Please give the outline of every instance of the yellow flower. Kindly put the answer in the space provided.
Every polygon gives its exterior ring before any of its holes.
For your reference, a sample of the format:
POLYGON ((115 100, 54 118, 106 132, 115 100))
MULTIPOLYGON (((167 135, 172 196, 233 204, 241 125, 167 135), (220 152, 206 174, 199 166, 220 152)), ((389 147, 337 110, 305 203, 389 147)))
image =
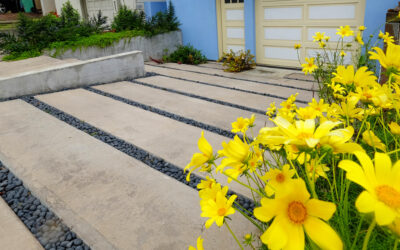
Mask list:
POLYGON ((210 171, 211 169, 211 165, 214 159, 213 152, 213 150, 211 146, 204 136, 204 131, 202 131, 200 139, 198 141, 198 147, 201 153, 196 153, 193 155, 191 160, 189 164, 188 163, 184 169, 184 173, 185 172, 192 167, 193 167, 189 172, 186 177, 186 181, 190 182, 190 174, 195 170, 201 167, 201 171, 210 171))
POLYGON ((324 39, 327 43, 330 39, 330 36, 324 36, 324 39))
POLYGON ((202 200, 201 199, 200 204, 201 206, 209 202, 207 201, 210 200, 216 200, 217 193, 222 193, 225 197, 228 191, 228 187, 227 186, 223 187, 222 188, 220 183, 214 183, 208 188, 206 188, 199 191, 199 196, 202 200))
POLYGON ((288 182, 294 180, 292 179, 296 172, 295 170, 290 168, 289 164, 285 164, 282 168, 282 170, 278 169, 269 169, 269 170, 263 177, 263 179, 266 183, 265 187, 265 191, 268 196, 272 196, 275 192, 275 191, 280 189, 284 187, 284 185, 288 182))
POLYGON ((398 135, 400 135, 400 126, 399 124, 395 122, 391 122, 389 125, 390 130, 393 134, 398 135))
POLYGON ((249 126, 249 119, 241 117, 238 117, 236 121, 231 124, 232 126, 232 130, 230 131, 234 133, 238 133, 240 132, 245 133, 247 130, 249 126))
POLYGON ((341 58, 342 57, 345 57, 347 54, 342 50, 340 53, 341 58))
POLYGON ((361 32, 357 32, 356 40, 362 47, 364 45, 364 41, 362 39, 361 32))
POLYGON ((215 185, 216 181, 216 180, 211 178, 208 176, 206 176, 206 180, 201 180, 201 181, 197 186, 198 189, 200 190, 208 188, 211 188, 214 183, 215 185))
POLYGON ((301 44, 295 44, 294 47, 296 49, 300 49, 301 48, 301 44))
POLYGON ((271 119, 275 114, 277 109, 275 105, 275 102, 271 102, 273 103, 270 103, 270 107, 268 108, 267 109, 266 115, 270 117, 271 119))
POLYGON ((350 126, 349 127, 342 129, 337 129, 328 133, 328 134, 320 139, 320 145, 323 147, 327 148, 331 148, 333 153, 335 154, 340 153, 352 153, 355 151, 364 151, 362 147, 356 143, 351 142, 351 139, 354 133, 354 128, 350 126))
POLYGON ((384 40, 385 43, 389 44, 394 42, 394 38, 395 37, 391 36, 390 35, 387 31, 384 35, 381 30, 380 33, 378 36, 379 38, 384 40))
POLYGON ((315 58, 305 58, 305 61, 308 63, 302 64, 303 69, 302 70, 305 74, 306 75, 310 73, 311 74, 314 70, 318 68, 318 66, 314 64, 314 62, 315 58))
POLYGON ((400 45, 396 45, 392 43, 388 43, 387 45, 386 54, 384 53, 382 49, 378 47, 374 47, 373 50, 377 51, 375 52, 370 51, 368 52, 370 55, 370 59, 374 59, 379 61, 382 66, 388 70, 393 67, 396 71, 400 71, 400 61, 399 57, 400 53, 400 45))
POLYGON ((325 32, 321 33, 320 32, 316 32, 314 36, 311 37, 314 39, 313 42, 321 42, 325 37, 325 32))
POLYGON ((203 245, 203 240, 205 240, 200 237, 202 236, 199 236, 197 240, 197 249, 195 247, 191 246, 189 246, 188 250, 200 250, 204 250, 203 245))
POLYGON ((373 131, 369 130, 365 130, 362 135, 363 139, 364 142, 370 146, 381 150, 385 152, 386 151, 386 147, 379 138, 375 135, 373 131))
POLYGON ((237 197, 237 195, 234 195, 230 196, 229 200, 221 193, 223 192, 218 192, 216 195, 216 199, 215 201, 211 199, 206 203, 205 202, 202 206, 202 210, 201 217, 208 217, 210 218, 206 221, 205 226, 207 229, 215 222, 217 226, 221 227, 223 225, 225 217, 235 213, 235 209, 231 206, 237 197))
POLYGON ((339 27, 341 28, 337 29, 337 33, 336 34, 341 36, 343 38, 347 36, 353 36, 354 32, 355 31, 351 30, 349 25, 345 25, 347 26, 341 26, 339 27))
POLYGON ((226 170, 225 173, 229 176, 228 180, 229 182, 234 178, 236 179, 239 175, 243 173, 246 169, 247 162, 250 155, 250 146, 245 142, 244 142, 236 135, 233 140, 229 141, 228 143, 224 142, 222 143, 223 149, 218 152, 220 156, 227 157, 222 160, 220 165, 217 167, 216 171, 223 171, 225 167, 231 167, 231 169, 226 170))
POLYGON ((316 180, 320 176, 326 179, 327 179, 327 176, 325 172, 329 171, 330 170, 329 167, 326 166, 326 164, 318 164, 316 159, 312 159, 309 163, 306 163, 306 170, 309 177, 312 181, 316 180))
POLYGON ((362 25, 358 27, 358 30, 362 32, 362 31, 366 30, 366 27, 362 25))
POLYGON ((322 116, 323 111, 324 112, 328 112, 327 111, 329 107, 329 104, 324 103, 324 99, 321 99, 317 102, 315 98, 313 98, 311 103, 308 103, 311 108, 313 108, 316 113, 317 116, 322 116))
MULTIPOLYGON (((298 93, 295 94, 290 96, 287 100, 280 103, 280 106, 285 109, 290 110, 295 110, 296 108, 296 104, 293 103, 296 101, 296 96, 297 98, 298 93)), ((274 105, 275 107, 275 102, 273 103, 274 105)))
POLYGON ((325 48, 326 47, 326 43, 324 41, 320 41, 319 44, 320 48, 325 48))
POLYGON ((388 226, 391 231, 395 234, 398 236, 396 237, 400 237, 400 217, 397 217, 392 224, 388 226))
POLYGON ((255 118, 255 114, 252 114, 250 118, 248 120, 248 125, 250 128, 256 126, 254 124, 255 118))
POLYGON ((336 72, 333 73, 334 77, 332 80, 336 83, 340 83, 345 85, 349 85, 354 83, 355 86, 371 85, 375 85, 376 83, 377 78, 372 71, 368 71, 368 68, 364 66, 364 67, 359 68, 355 73, 354 70, 354 66, 350 65, 346 67, 342 65, 341 65, 337 67, 336 72))
POLYGON ((298 110, 296 111, 299 119, 304 120, 310 119, 314 119, 316 118, 318 114, 314 108, 308 106, 308 107, 296 109, 298 110))
POLYGON ((342 160, 338 166, 346 171, 346 178, 366 189, 358 196, 355 205, 359 212, 364 213, 374 213, 376 221, 378 225, 388 225, 394 222, 396 217, 400 217, 400 163, 398 160, 392 168, 392 163, 390 157, 383 153, 375 153, 374 164, 366 153, 360 152, 354 152, 362 166, 350 160, 342 160))
POLYGON ((343 249, 343 244, 337 234, 325 221, 329 220, 337 209, 334 203, 323 201, 316 199, 310 199, 310 195, 306 188, 304 181, 300 179, 297 179, 287 183, 286 188, 278 189, 274 199, 264 198, 261 199, 261 207, 254 208, 254 214, 256 218, 263 222, 268 222, 273 219, 272 223, 260 238, 263 243, 267 245, 269 249, 290 249, 301 250, 305 248, 305 239, 304 232, 319 247, 323 249, 343 249))

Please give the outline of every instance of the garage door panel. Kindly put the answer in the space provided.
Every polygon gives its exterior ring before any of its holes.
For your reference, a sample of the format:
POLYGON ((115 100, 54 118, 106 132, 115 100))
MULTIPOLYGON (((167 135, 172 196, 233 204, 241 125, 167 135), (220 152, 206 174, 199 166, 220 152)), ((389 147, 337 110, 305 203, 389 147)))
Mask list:
POLYGON ((236 52, 240 50, 245 50, 245 39, 244 16, 244 3, 232 3, 232 1, 219 0, 221 8, 221 26, 220 30, 222 50, 224 52, 228 52, 232 50, 236 52))
MULTIPOLYGON (((310 51, 319 49, 318 44, 312 42, 315 32, 322 32, 331 37, 330 42, 327 44, 332 48, 336 47, 336 43, 340 37, 336 33, 339 26, 350 25, 353 30, 364 23, 365 0, 260 0, 256 0, 256 57, 257 63, 264 64, 270 64, 284 66, 299 66, 297 59, 297 52, 293 47, 295 43, 300 43, 303 47, 298 51, 302 62, 310 51)), ((354 37, 345 37, 344 42, 353 42, 354 37)), ((347 53, 350 57, 351 53, 347 53)))

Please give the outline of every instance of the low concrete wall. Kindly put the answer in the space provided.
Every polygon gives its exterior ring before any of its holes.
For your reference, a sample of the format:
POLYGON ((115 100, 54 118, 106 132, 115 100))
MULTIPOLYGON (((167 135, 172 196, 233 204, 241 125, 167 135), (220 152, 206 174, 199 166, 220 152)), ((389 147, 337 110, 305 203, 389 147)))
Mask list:
POLYGON ((60 90, 67 88, 72 88, 86 86, 97 83, 104 83, 118 81, 128 78, 144 77, 144 64, 142 52, 138 51, 124 53, 80 62, 77 62, 37 71, 26 72, 16 75, 4 78, 0 78, 0 99, 36 94, 60 90))
MULTIPOLYGON (((135 37, 130 40, 128 39, 123 39, 115 43, 111 46, 105 48, 93 47, 84 48, 75 50, 68 50, 61 54, 56 57, 62 59, 71 58, 75 58, 81 60, 87 60, 95 58, 107 56, 115 54, 122 53, 130 51, 138 50, 143 52, 143 57, 145 61, 149 61, 150 57, 157 59, 161 59, 164 54, 167 48, 169 54, 170 53, 176 50, 177 46, 182 45, 182 35, 181 31, 176 31, 167 33, 160 34, 150 38, 140 37, 135 37)), ((47 54, 54 54, 55 50, 47 54)))

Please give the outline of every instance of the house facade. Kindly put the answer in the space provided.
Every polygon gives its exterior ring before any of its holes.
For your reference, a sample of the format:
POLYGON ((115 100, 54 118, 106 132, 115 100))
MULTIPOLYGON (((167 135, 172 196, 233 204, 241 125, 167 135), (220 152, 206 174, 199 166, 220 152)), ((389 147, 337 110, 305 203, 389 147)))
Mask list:
MULTIPOLYGON (((225 51, 250 50, 256 57, 256 63, 261 64, 279 66, 299 66, 297 51, 292 47, 296 43, 302 44, 299 54, 302 61, 307 56, 311 56, 320 51, 313 41, 314 32, 322 32, 331 37, 332 44, 338 41, 339 37, 336 33, 338 26, 350 25, 354 29, 361 25, 367 26, 367 30, 363 34, 364 40, 368 40, 370 34, 378 34, 380 30, 385 30, 386 11, 397 6, 398 0, 252 0, 171 0, 175 7, 177 16, 182 25, 183 40, 185 44, 190 44, 199 49, 210 59, 215 60, 225 51)), ((346 60, 351 60, 351 51, 348 51, 346 60)))

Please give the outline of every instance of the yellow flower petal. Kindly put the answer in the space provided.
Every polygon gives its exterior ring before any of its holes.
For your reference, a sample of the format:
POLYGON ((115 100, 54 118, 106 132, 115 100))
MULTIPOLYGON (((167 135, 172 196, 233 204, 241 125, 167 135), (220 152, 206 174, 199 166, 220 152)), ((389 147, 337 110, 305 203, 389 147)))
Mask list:
POLYGON ((269 249, 273 250, 277 249, 282 249, 287 244, 288 240, 288 236, 284 229, 281 226, 278 220, 274 220, 274 221, 271 225, 263 234, 260 238, 263 243, 267 245, 268 245, 269 249))
POLYGON ((323 201, 316 199, 310 199, 307 203, 306 205, 308 214, 312 216, 318 217, 326 221, 330 219, 336 210, 336 206, 334 203, 330 202, 323 201))
POLYGON ((396 217, 396 213, 390 208, 383 203, 381 202, 377 202, 375 206, 375 217, 377 224, 382 226, 384 225, 388 225, 393 222, 396 217))
POLYGON ((355 205, 359 212, 364 213, 368 213, 373 212, 375 207, 376 199, 374 199, 369 192, 365 191, 363 191, 358 197, 356 201, 355 205))
POLYGON ((390 158, 388 155, 381 153, 376 153, 375 156, 375 166, 376 178, 379 183, 381 183, 385 181, 390 178, 391 174, 391 169, 392 163, 390 158))
POLYGON ((274 199, 262 198, 261 201, 262 206, 254 209, 254 216, 261 221, 266 222, 270 221, 276 214, 276 205, 274 199))
MULTIPOLYGON (((363 152, 357 151, 355 154, 361 164, 365 174, 366 180, 371 184, 376 184, 375 169, 371 160, 367 154, 363 152)), ((370 188, 369 184, 368 187, 366 186, 363 187, 367 189, 370 188)))
POLYGON ((285 223, 285 230, 287 231, 287 235, 290 235, 290 239, 284 249, 297 250, 302 250, 304 249, 305 241, 305 237, 303 227, 300 225, 296 225, 289 223, 285 223))
POLYGON ((343 160, 338 164, 339 168, 341 168, 346 171, 346 178, 356 183, 365 188, 369 187, 369 183, 367 181, 365 177, 365 175, 360 165, 350 160, 343 160))
POLYGON ((213 151, 211 146, 207 140, 205 139, 204 135, 204 131, 202 131, 201 136, 198 141, 198 147, 201 152, 206 155, 207 155, 207 157, 211 156, 213 151))
POLYGON ((341 240, 335 231, 327 224, 321 220, 314 217, 310 217, 305 221, 304 226, 307 234, 311 239, 314 242, 322 249, 330 250, 334 250, 343 249, 343 244, 341 240))

